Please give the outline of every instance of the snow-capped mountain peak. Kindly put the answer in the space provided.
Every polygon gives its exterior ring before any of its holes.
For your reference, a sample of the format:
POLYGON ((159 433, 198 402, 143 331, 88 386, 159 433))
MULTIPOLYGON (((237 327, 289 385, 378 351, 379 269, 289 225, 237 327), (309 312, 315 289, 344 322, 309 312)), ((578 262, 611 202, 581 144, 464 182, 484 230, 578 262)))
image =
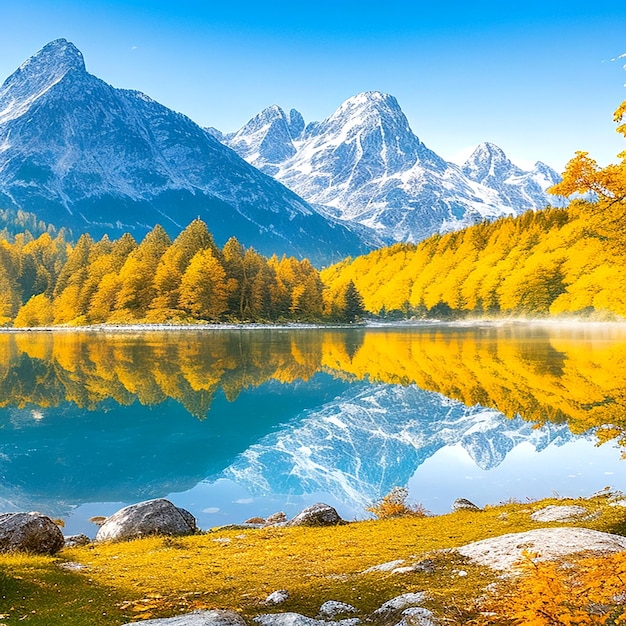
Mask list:
POLYGON ((493 144, 481 144, 463 168, 447 162, 423 144, 414 132, 395 97, 378 91, 367 91, 349 98, 329 117, 319 122, 309 122, 300 136, 290 130, 289 120, 278 106, 267 109, 232 136, 223 137, 223 141, 251 163, 277 179, 313 204, 321 212, 347 223, 372 228, 383 241, 417 241, 433 233, 462 227, 483 220, 517 213, 528 208, 540 208, 548 203, 542 186, 510 161, 501 149, 493 144), (529 187, 528 193, 517 193, 520 184, 529 187))
MULTIPOLYGON (((220 245, 233 235, 265 254, 280 253, 309 257, 318 264, 370 249, 361 238, 342 225, 319 214, 303 200, 274 179, 264 175, 185 116, 170 110, 138 91, 115 88, 86 71, 82 53, 68 41, 61 39, 51 42, 17 69, 0 87, 0 206, 35 212, 44 221, 99 236, 103 234, 116 235, 128 229, 141 236, 159 222, 174 236, 197 215, 206 220, 220 245)), ((257 118, 259 128, 249 127, 251 134, 265 125, 284 133, 287 150, 291 141, 287 124, 298 126, 297 114, 287 118, 279 107, 270 107, 257 118)))
POLYGON ((24 114, 34 102, 61 80, 70 71, 85 72, 85 65, 82 53, 71 43, 62 38, 48 43, 36 54, 25 62, 5 81, 0 89, 0 123, 16 118, 24 114))
POLYGON ((463 173, 470 179, 484 184, 486 180, 495 179, 502 179, 514 175, 519 175, 524 172, 512 163, 505 154, 503 150, 494 144, 487 142, 483 142, 477 147, 469 158, 462 167, 463 173))
POLYGON ((268 107, 255 116, 239 131, 230 137, 229 144, 240 156, 267 173, 272 174, 271 165, 285 160, 294 155, 296 151, 293 142, 290 128, 293 118, 297 127, 298 121, 293 111, 289 118, 279 106, 273 105, 268 107), (269 171, 264 166, 270 166, 269 171))
POLYGON ((475 150, 462 167, 463 174, 469 179, 498 192, 504 204, 514 208, 516 213, 531 209, 543 208, 549 204, 559 204, 558 199, 546 196, 546 190, 560 180, 560 176, 551 168, 539 160, 531 171, 525 171, 513 164, 499 147, 491 143, 482 143, 475 150))

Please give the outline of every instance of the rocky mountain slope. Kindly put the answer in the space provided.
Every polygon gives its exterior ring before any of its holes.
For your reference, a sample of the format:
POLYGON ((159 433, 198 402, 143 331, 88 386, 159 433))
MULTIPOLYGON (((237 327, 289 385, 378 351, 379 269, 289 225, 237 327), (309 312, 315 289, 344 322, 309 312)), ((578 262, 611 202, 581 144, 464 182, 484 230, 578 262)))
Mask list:
POLYGON ((558 173, 539 161, 531 171, 525 172, 511 163, 500 149, 491 144, 481 144, 463 167, 447 162, 423 144, 411 129, 406 117, 393 96, 373 91, 359 94, 347 100, 327 119, 305 125, 301 114, 292 109, 288 114, 275 105, 263 110, 236 133, 224 136, 213 128, 208 130, 250 163, 283 183, 329 216, 373 229, 385 241, 417 241, 436 232, 460 228, 479 221, 541 208, 556 200, 544 191, 559 180, 558 173))
POLYGON ((128 229, 139 238, 159 222, 174 236, 198 215, 206 221, 220 244, 233 235, 266 254, 275 252, 307 256, 320 263, 369 249, 355 233, 319 214, 294 193, 250 165, 182 114, 170 110, 139 92, 115 88, 87 72, 81 51, 64 39, 51 42, 17 69, 0 88, 0 208, 21 209, 35 213, 43 221, 72 228, 75 233, 88 231, 97 236, 106 232, 115 236, 128 229))

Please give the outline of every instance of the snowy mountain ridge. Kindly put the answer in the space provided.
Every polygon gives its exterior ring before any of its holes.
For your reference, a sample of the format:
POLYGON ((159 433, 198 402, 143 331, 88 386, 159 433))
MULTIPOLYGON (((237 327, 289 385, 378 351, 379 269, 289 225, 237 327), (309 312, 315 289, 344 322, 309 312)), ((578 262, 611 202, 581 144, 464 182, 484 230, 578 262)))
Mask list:
POLYGON ((293 109, 288 116, 277 104, 264 109, 238 131, 217 137, 254 166, 277 179, 309 202, 322 213, 348 223, 357 223, 372 229, 387 241, 417 241, 433 233, 460 228, 484 219, 492 219, 505 215, 516 215, 526 210, 542 208, 558 200, 546 194, 546 189, 560 180, 558 173, 539 161, 528 173, 514 165, 497 145, 482 143, 463 166, 447 162, 421 142, 411 129, 408 121, 396 99, 390 95, 374 91, 359 94, 347 100, 326 120, 304 124, 301 115, 293 109))
POLYGON ((76 233, 119 235, 126 230, 142 236, 158 222, 174 236, 198 215, 205 220, 220 245, 232 235, 261 252, 306 256, 320 264, 372 249, 357 235, 337 222, 319 214, 307 202, 275 180, 263 174, 185 116, 164 107, 141 92, 115 88, 87 72, 81 52, 68 41, 61 39, 51 42, 23 64, 0 86, 0 207, 27 210, 50 224, 69 227, 76 233))

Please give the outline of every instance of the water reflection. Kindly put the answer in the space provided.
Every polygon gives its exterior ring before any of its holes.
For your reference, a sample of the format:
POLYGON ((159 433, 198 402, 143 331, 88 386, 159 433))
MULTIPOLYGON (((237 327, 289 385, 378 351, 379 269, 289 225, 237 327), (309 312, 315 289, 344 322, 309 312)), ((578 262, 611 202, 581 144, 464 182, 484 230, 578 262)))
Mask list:
MULTIPOLYGON (((626 331, 620 326, 566 328, 515 326, 486 326, 478 328, 399 328, 332 330, 253 330, 170 332, 75 333, 69 332, 0 334, 0 497, 0 510, 38 509, 65 516, 76 506, 91 502, 130 502, 176 492, 182 505, 191 497, 195 513, 209 521, 212 509, 227 510, 226 503, 206 503, 206 498, 237 492, 231 500, 251 500, 251 506, 281 509, 286 497, 298 505, 314 494, 323 494, 353 515, 395 486, 410 483, 447 450, 459 450, 481 471, 493 476, 508 455, 526 443, 536 450, 564 449, 573 444, 574 436, 596 429, 584 438, 615 439, 626 444, 626 331)), ((445 481, 444 475, 432 477, 432 491, 445 481)))

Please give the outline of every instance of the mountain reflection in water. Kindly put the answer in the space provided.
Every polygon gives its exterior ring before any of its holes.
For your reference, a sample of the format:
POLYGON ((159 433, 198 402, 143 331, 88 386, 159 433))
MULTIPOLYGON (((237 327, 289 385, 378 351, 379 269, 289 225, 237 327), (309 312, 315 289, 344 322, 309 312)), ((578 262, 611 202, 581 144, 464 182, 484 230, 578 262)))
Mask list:
POLYGON ((550 444, 561 446, 579 435, 626 444, 626 331, 621 326, 507 326, 356 329, 278 329, 124 332, 25 332, 0 334, 0 510, 38 509, 64 516, 75 506, 90 502, 128 502, 191 490, 202 481, 232 480, 254 498, 270 494, 329 494, 356 512, 397 485, 407 485, 417 468, 441 450, 459 445, 480 469, 493 470, 523 441, 542 451, 550 444))

